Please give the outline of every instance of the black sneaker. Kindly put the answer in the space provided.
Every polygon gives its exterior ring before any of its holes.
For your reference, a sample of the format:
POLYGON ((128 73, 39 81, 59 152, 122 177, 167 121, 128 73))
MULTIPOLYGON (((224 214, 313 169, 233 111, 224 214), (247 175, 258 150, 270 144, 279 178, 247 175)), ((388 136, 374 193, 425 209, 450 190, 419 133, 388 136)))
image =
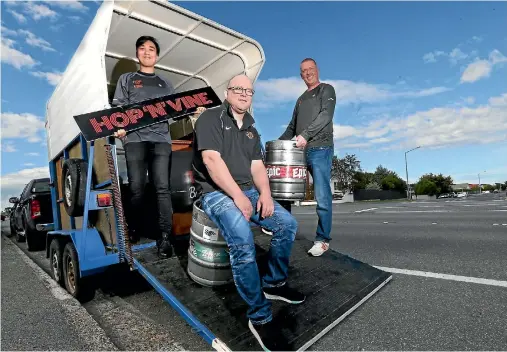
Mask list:
POLYGON ((278 287, 264 287, 263 290, 265 295, 267 299, 280 300, 292 304, 302 304, 305 300, 305 295, 289 287, 287 283, 285 285, 278 287))
POLYGON ((254 324, 249 320, 248 325, 250 330, 264 351, 286 351, 290 350, 290 349, 278 325, 275 321, 275 319, 267 323, 258 325, 254 324))
POLYGON ((172 256, 172 251, 173 251, 171 242, 169 234, 168 234, 164 232, 161 234, 161 238, 157 239, 158 255, 161 257, 168 258, 172 256))

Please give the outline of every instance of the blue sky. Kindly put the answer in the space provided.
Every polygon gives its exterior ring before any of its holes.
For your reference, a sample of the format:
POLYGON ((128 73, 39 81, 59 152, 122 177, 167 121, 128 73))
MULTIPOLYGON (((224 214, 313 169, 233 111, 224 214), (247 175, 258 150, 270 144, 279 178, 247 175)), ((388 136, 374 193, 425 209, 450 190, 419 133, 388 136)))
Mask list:
MULTIPOLYGON (((254 99, 255 116, 265 141, 278 137, 290 119, 294 102, 305 88, 299 76, 299 63, 305 56, 317 59, 322 80, 334 85, 337 95, 337 106, 334 117, 336 155, 356 154, 364 170, 373 171, 380 163, 405 177, 404 152, 421 144, 420 149, 409 154, 409 180, 414 183, 422 174, 431 172, 451 175, 456 182, 476 183, 479 171, 483 182, 504 182, 507 178, 507 34, 504 30, 507 2, 317 2, 176 2, 181 6, 254 38, 263 46, 267 60, 256 86, 257 93, 254 99)), ((9 196, 18 194, 26 181, 47 171, 44 123, 45 104, 97 10, 100 2, 88 1, 12 3, 2 1, 2 171, 2 207, 9 196)))

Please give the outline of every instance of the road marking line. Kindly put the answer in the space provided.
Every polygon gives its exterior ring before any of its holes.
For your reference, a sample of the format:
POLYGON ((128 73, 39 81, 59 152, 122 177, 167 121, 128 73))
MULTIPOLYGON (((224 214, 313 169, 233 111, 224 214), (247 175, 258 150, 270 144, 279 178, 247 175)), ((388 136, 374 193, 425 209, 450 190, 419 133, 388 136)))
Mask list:
POLYGON ((473 277, 445 274, 413 270, 393 268, 387 267, 377 266, 373 266, 379 269, 388 272, 408 275, 435 278, 447 280, 464 282, 480 284, 502 287, 507 287, 507 281, 488 279, 473 277))
POLYGON ((354 212, 359 213, 364 212, 371 211, 378 209, 379 208, 367 208, 369 209, 358 210, 354 212))
POLYGON ((450 213, 454 211, 442 210, 411 210, 393 211, 382 211, 382 210, 377 213, 383 214, 390 213, 445 213, 443 212, 450 213))
POLYGON ((488 210, 491 211, 506 212, 507 212, 507 209, 496 209, 494 210, 488 210))

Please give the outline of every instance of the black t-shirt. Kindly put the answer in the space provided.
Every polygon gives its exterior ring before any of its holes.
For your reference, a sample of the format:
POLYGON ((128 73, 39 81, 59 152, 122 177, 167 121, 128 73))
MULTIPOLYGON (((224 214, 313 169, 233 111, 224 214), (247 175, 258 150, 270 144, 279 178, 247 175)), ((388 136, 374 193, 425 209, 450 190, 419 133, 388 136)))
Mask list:
POLYGON ((220 153, 233 178, 239 185, 252 182, 251 165, 253 160, 262 160, 261 144, 258 132, 254 126, 254 119, 248 112, 244 115, 242 127, 239 128, 230 110, 230 104, 225 100, 222 105, 218 107, 209 109, 200 115, 195 125, 193 151, 194 149, 193 165, 195 181, 202 186, 203 194, 220 189, 212 180, 202 158, 202 151, 207 150, 214 150, 220 153))
MULTIPOLYGON (((170 81, 160 75, 155 74, 145 73, 139 71, 122 74, 118 80, 113 100, 111 105, 116 106, 137 103, 147 100, 167 95, 174 94, 174 89, 170 81)), ((123 143, 149 141, 163 143, 171 143, 171 139, 168 122, 162 122, 157 124, 152 125, 133 131, 128 132, 126 138, 123 143)))

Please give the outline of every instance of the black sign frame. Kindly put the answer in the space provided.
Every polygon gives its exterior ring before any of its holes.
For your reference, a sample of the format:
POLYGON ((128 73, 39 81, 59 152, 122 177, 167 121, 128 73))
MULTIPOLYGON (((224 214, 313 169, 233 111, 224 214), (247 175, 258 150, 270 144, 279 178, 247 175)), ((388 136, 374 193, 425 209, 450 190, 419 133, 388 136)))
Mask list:
POLYGON ((205 87, 151 99, 140 102, 74 116, 76 122, 84 137, 88 141, 93 141, 102 138, 111 136, 121 128, 128 132, 136 130, 159 123, 165 122, 171 119, 177 121, 191 114, 195 113, 198 107, 212 108, 221 105, 222 101, 211 87, 205 87))

